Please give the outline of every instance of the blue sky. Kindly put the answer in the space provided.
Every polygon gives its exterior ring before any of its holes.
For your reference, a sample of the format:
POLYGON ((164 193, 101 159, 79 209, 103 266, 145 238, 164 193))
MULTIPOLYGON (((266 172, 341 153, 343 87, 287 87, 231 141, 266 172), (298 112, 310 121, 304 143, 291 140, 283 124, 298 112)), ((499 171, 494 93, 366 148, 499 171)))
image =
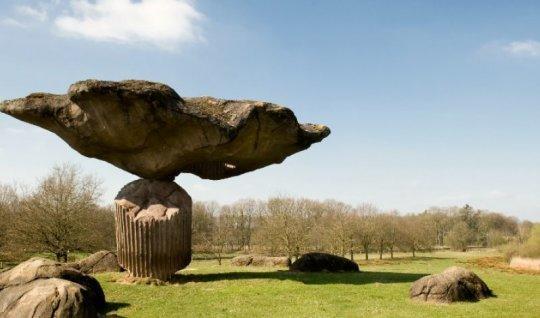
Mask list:
MULTIPOLYGON (((252 173, 221 181, 206 181, 190 175, 181 175, 176 180, 197 200, 215 200, 225 204, 244 197, 264 198, 274 195, 293 195, 318 199, 333 198, 353 204, 371 202, 384 209, 397 209, 403 212, 420 211, 430 206, 471 205, 534 220, 540 220, 540 33, 540 4, 536 1, 505 2, 501 1, 383 1, 244 1, 115 0, 77 1, 64 0, 19 1, 0 1, 0 100, 20 97, 35 91, 65 93, 69 84, 81 79, 94 78, 111 80, 144 79, 167 83, 183 96, 209 95, 226 98, 245 98, 272 101, 292 108, 301 122, 323 123, 331 127, 333 133, 325 141, 276 165, 252 173)), ((56 163, 75 162, 86 172, 95 174, 105 182, 104 202, 110 202, 122 185, 137 178, 98 160, 82 157, 51 133, 0 115, 0 182, 33 183, 56 163)))

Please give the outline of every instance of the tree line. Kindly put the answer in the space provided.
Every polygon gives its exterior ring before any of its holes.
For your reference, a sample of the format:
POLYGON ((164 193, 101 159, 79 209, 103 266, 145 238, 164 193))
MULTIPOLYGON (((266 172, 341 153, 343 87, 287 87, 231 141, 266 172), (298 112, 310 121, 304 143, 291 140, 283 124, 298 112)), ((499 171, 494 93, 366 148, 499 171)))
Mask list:
MULTIPOLYGON (((397 211, 383 211, 368 203, 355 206, 333 200, 320 201, 301 198, 275 197, 267 200, 241 200, 232 204, 222 205, 215 202, 195 202, 193 206, 192 227, 193 252, 215 255, 221 263, 222 254, 234 252, 258 253, 270 255, 282 255, 294 258, 306 252, 315 251, 327 252, 352 258, 362 252, 367 260, 370 253, 376 253, 380 259, 387 252, 392 258, 395 252, 410 252, 413 257, 420 251, 447 248, 464 251, 472 247, 493 247, 526 240, 533 224, 527 221, 520 222, 515 218, 498 213, 476 209, 468 205, 461 207, 434 207, 418 213, 401 214, 397 211)), ((102 249, 115 250, 114 216, 112 206, 100 206, 101 184, 95 177, 84 174, 74 166, 64 165, 53 168, 49 175, 39 180, 34 188, 24 189, 0 184, 0 261, 21 259, 37 253, 51 252, 58 260, 66 261, 70 252, 94 252, 102 249)))
POLYGON ((389 253, 392 259, 395 251, 408 252, 414 257, 418 251, 430 251, 434 249, 449 248, 461 251, 474 247, 494 247, 526 239, 533 225, 530 221, 519 222, 516 218, 493 212, 475 209, 468 205, 461 207, 433 207, 419 213, 400 214, 396 211, 382 211, 372 204, 361 204, 355 207, 335 200, 320 201, 300 198, 276 197, 265 201, 249 200, 242 200, 229 205, 220 205, 214 202, 196 202, 193 207, 193 239, 195 251, 210 253, 219 256, 226 252, 240 251, 262 253, 270 255, 284 255, 293 258, 310 251, 321 251, 349 257, 353 260, 355 254, 362 253, 367 260, 370 253, 377 253, 380 259, 384 253, 389 253))

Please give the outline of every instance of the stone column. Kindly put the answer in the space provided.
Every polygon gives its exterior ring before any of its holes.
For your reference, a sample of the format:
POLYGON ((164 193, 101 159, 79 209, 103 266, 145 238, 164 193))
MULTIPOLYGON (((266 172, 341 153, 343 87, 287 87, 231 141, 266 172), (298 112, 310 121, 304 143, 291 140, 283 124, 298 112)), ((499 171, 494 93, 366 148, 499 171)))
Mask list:
POLYGON ((191 262, 191 214, 192 202, 190 196, 179 186, 173 182, 141 179, 130 183, 121 190, 115 199, 116 209, 115 217, 116 221, 116 233, 118 260, 121 266, 128 270, 133 277, 147 277, 167 280, 177 271, 186 267, 191 262))

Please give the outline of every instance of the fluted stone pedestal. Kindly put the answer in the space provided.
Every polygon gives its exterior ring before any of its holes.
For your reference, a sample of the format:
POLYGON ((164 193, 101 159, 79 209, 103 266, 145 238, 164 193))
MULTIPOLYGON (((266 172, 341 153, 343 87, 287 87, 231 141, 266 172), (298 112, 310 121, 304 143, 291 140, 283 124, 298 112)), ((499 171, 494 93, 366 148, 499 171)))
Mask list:
POLYGON ((186 267, 191 262, 191 212, 192 202, 190 196, 179 186, 175 182, 157 181, 140 179, 125 186, 119 193, 115 200, 116 208, 116 234, 119 264, 127 269, 132 276, 144 278, 148 277, 167 280, 177 271, 186 267))

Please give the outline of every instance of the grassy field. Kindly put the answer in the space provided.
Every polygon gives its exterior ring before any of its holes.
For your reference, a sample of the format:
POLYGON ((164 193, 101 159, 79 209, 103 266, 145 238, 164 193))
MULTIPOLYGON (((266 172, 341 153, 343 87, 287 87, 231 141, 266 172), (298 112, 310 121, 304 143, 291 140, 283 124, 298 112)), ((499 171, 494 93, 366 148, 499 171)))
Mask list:
POLYGON ((419 254, 416 259, 402 257, 396 260, 360 262, 362 273, 320 273, 316 274, 292 273, 272 268, 241 268, 230 266, 227 259, 221 267, 214 261, 196 261, 177 275, 175 283, 163 286, 124 284, 116 282, 123 276, 119 273, 97 275, 110 303, 109 314, 125 317, 362 317, 540 317, 540 275, 518 274, 479 266, 467 261, 487 255, 479 252, 461 253, 441 252, 431 254, 419 254), (472 268, 496 293, 497 297, 474 303, 463 303, 448 305, 438 305, 413 302, 408 299, 408 289, 413 281, 427 274, 438 272, 454 264, 472 268))

